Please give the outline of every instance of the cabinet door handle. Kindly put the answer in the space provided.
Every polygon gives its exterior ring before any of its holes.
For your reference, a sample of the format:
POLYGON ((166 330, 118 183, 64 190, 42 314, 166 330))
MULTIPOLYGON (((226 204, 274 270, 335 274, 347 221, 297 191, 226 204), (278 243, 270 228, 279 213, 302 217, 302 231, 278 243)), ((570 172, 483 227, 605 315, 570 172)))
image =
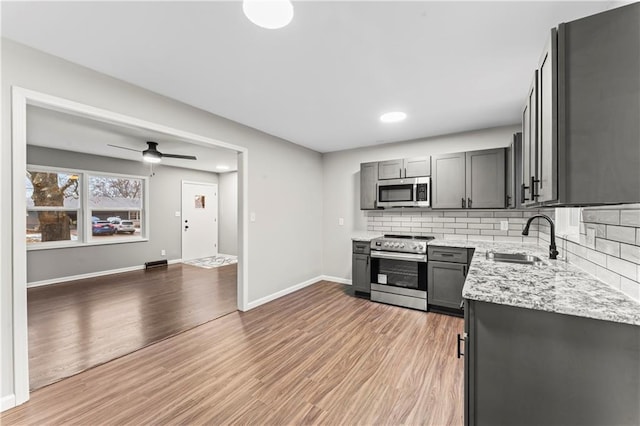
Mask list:
POLYGON ((461 352, 461 342, 465 340, 466 336, 466 333, 463 334, 465 335, 457 334, 457 356, 458 360, 461 356, 464 356, 464 354, 465 353, 461 352))
POLYGON ((537 179, 535 179, 535 176, 531 176, 530 181, 530 188, 531 200, 535 201, 535 199, 539 197, 539 194, 536 194, 536 183, 538 183, 541 181, 537 179))
POLYGON ((466 265, 463 265, 462 272, 463 276, 467 277, 466 276, 466 272, 467 271, 466 267, 467 269, 466 265))
POLYGON ((472 208, 472 201, 469 197, 468 199, 468 204, 467 202, 468 207, 466 208, 472 208))
POLYGON ((367 263, 365 264, 369 265, 370 260, 370 256, 367 256, 367 263))
POLYGON ((524 202, 529 200, 529 199, 525 197, 525 190, 530 188, 523 183, 521 185, 521 203, 525 203, 524 202))
POLYGON ((462 204, 461 206, 463 209, 466 208, 465 198, 463 197, 461 200, 461 204, 462 204))

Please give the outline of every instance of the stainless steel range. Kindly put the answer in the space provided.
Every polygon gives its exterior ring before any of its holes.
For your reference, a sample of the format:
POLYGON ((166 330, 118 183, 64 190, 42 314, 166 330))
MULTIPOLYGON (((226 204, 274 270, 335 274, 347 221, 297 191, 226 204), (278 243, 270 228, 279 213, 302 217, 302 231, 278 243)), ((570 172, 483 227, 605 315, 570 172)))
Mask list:
POLYGON ((428 237, 401 235, 385 235, 371 240, 371 264, 372 270, 371 281, 371 300, 426 311, 427 307, 427 241, 435 237, 428 237))

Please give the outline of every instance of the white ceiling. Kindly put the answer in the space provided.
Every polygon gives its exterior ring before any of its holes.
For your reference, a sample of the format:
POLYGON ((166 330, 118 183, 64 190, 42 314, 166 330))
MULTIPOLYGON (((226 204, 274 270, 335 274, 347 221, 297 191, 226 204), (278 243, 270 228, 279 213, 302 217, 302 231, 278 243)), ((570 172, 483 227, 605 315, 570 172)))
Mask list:
POLYGON ((14 40, 310 148, 323 152, 517 123, 528 86, 551 26, 604 10, 612 2, 381 2, 320 2, 294 1, 294 19, 290 25, 280 30, 265 30, 254 25, 243 16, 241 2, 2 2, 2 35, 14 40), (378 122, 381 112, 403 109, 408 115, 407 121, 390 125, 378 122))
POLYGON ((223 173, 216 166, 223 165, 230 167, 227 171, 237 171, 237 152, 227 149, 205 147, 152 131, 115 125, 30 105, 27 110, 27 134, 28 144, 32 145, 86 153, 94 155, 118 158, 135 161, 142 161, 141 151, 147 148, 146 141, 158 142, 158 150, 163 153, 171 154, 192 155, 196 156, 197 160, 186 160, 167 158, 162 159, 162 165, 223 173), (107 146, 110 144, 138 150, 139 152, 107 146))

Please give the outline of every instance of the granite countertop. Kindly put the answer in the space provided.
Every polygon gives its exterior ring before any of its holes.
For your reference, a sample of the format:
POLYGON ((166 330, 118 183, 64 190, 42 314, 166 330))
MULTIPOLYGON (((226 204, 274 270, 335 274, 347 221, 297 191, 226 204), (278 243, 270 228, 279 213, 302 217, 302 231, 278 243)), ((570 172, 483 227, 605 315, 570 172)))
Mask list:
POLYGON ((384 234, 380 233, 371 233, 364 232, 360 233, 357 233, 352 235, 352 241, 357 241, 366 242, 370 241, 375 238, 380 237, 384 234))
POLYGON ((636 325, 640 325, 640 303, 577 267, 562 260, 550 260, 546 249, 532 243, 509 243, 478 241, 458 241, 437 239, 429 242, 429 245, 470 248, 475 250, 464 286, 462 296, 467 299, 589 318, 636 325), (531 254, 542 258, 545 264, 540 266, 495 262, 486 258, 486 251, 509 253, 531 254))

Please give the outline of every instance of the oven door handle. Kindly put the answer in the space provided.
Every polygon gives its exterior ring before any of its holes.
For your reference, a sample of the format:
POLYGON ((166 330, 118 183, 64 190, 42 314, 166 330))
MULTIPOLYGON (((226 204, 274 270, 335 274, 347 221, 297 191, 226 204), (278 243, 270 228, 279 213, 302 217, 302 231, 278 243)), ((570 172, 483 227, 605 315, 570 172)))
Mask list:
POLYGON ((402 253, 386 252, 378 251, 371 251, 370 256, 373 258, 380 258, 385 259, 396 260, 415 261, 425 263, 427 262, 427 254, 421 255, 422 254, 402 253))

